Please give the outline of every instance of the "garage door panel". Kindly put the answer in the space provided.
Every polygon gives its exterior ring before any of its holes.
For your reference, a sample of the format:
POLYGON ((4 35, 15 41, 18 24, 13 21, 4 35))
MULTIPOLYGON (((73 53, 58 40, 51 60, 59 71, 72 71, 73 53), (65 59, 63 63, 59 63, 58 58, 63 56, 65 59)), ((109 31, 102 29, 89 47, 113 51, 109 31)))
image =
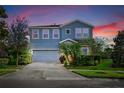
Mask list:
POLYGON ((58 62, 59 60, 59 55, 58 51, 33 51, 33 55, 32 60, 35 62, 58 62))

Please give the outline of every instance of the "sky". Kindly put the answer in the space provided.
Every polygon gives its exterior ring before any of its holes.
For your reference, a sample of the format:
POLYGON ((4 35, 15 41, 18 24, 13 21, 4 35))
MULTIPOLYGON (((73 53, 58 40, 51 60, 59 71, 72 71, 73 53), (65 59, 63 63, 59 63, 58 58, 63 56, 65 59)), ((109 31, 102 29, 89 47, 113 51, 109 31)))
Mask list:
POLYGON ((8 20, 11 23, 17 16, 24 17, 28 20, 30 26, 35 25, 40 25, 55 24, 61 24, 66 23, 70 21, 76 20, 76 19, 92 24, 94 27, 93 32, 93 36, 96 37, 104 37, 111 38, 115 37, 115 36, 119 30, 123 30, 124 28, 124 6, 114 5, 116 6, 108 5, 110 6, 94 5, 39 5, 25 6, 19 5, 15 6, 11 5, 8 5, 4 6, 9 17, 8 20))

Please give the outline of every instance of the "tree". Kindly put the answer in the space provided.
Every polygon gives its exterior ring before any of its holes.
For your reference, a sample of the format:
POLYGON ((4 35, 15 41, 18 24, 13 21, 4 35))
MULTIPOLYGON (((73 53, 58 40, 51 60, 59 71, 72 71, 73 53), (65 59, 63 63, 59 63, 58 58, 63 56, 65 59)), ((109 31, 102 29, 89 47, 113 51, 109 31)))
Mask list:
POLYGON ((26 19, 24 18, 17 17, 13 22, 10 27, 10 31, 9 40, 10 46, 14 48, 12 49, 15 50, 16 56, 16 66, 18 66, 19 60, 19 56, 22 51, 23 51, 24 47, 27 47, 28 45, 28 41, 26 37, 27 34, 26 34, 28 30, 28 23, 26 19))
POLYGON ((76 62, 77 58, 79 58, 81 55, 81 45, 78 43, 62 43, 60 46, 60 52, 63 53, 66 59, 70 64, 74 64, 76 62))
POLYGON ((103 52, 102 57, 106 59, 110 59, 111 58, 112 50, 114 50, 110 47, 106 47, 103 52))
POLYGON ((0 6, 0 18, 7 18, 8 16, 6 13, 5 8, 4 10, 3 6, 0 6))
MULTIPOLYGON (((0 6, 0 54, 3 56, 5 56, 1 54, 3 54, 3 52, 5 52, 6 44, 7 40, 6 42, 7 38, 9 32, 8 31, 8 27, 6 21, 7 16, 8 17, 6 13, 4 8, 2 7, 4 6, 0 6)), ((6 53, 4 53, 4 54, 5 54, 6 53)))
POLYGON ((113 44, 113 50, 112 55, 113 65, 116 66, 124 66, 124 29, 123 31, 119 31, 118 34, 113 40, 115 44, 114 46, 113 44))

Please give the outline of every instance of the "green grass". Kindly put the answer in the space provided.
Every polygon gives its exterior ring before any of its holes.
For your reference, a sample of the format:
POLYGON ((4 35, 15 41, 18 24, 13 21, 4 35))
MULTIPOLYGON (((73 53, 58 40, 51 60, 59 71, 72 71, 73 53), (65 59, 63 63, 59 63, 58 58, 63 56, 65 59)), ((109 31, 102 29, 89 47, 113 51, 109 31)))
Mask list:
POLYGON ((0 75, 1 75, 9 73, 14 72, 18 69, 22 68, 22 66, 17 67, 12 65, 7 65, 5 66, 0 66, 0 75))
POLYGON ((7 74, 8 73, 15 72, 17 70, 15 69, 0 69, 0 75, 7 74))
POLYGON ((66 68, 75 73, 79 74, 83 76, 89 77, 102 78, 124 78, 124 68, 113 68, 111 67, 112 63, 112 60, 110 59, 104 59, 106 60, 102 60, 102 62, 96 66, 67 66, 66 68))
POLYGON ((97 71, 93 70, 95 71, 73 71, 73 72, 83 76, 89 77, 100 78, 120 78, 118 79, 123 78, 124 80, 124 73, 123 72, 119 72, 107 71, 97 71))

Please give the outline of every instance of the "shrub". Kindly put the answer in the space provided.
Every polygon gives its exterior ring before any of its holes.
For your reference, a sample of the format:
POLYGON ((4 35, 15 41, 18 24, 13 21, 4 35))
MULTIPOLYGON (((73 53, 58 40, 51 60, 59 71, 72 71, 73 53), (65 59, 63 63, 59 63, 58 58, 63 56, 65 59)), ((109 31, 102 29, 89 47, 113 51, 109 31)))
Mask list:
MULTIPOLYGON (((24 47, 20 50, 19 55, 19 65, 25 65, 31 63, 32 59, 31 57, 33 56, 29 53, 29 49, 24 47)), ((17 62, 16 57, 17 59, 16 52, 16 51, 12 49, 10 49, 9 54, 9 59, 10 59, 8 64, 11 65, 16 65, 16 60, 17 62)))
POLYGON ((93 61, 93 56, 85 56, 85 55, 81 57, 82 62, 83 60, 83 65, 92 65, 93 61))
POLYGON ((100 63, 100 56, 92 55, 83 55, 77 59, 76 65, 81 65, 85 66, 96 65, 100 63))
POLYGON ((16 57, 14 55, 10 55, 9 57, 10 61, 9 59, 8 65, 16 65, 16 57))
POLYGON ((0 49, 0 57, 3 58, 8 56, 7 52, 0 49))
POLYGON ((29 53, 25 54, 22 54, 19 59, 19 65, 23 65, 30 64, 32 61, 32 55, 29 53))
POLYGON ((0 66, 5 65, 7 65, 9 61, 9 58, 0 58, 0 66))
POLYGON ((92 59, 92 56, 82 55, 79 59, 78 57, 77 64, 78 65, 88 65, 86 66, 92 65, 93 62, 92 61, 93 57, 92 59))
POLYGON ((99 64, 101 60, 101 56, 96 55, 93 57, 94 65, 95 65, 99 64))
POLYGON ((69 65, 68 63, 70 63, 65 60, 64 63, 64 65, 65 67, 69 65))

